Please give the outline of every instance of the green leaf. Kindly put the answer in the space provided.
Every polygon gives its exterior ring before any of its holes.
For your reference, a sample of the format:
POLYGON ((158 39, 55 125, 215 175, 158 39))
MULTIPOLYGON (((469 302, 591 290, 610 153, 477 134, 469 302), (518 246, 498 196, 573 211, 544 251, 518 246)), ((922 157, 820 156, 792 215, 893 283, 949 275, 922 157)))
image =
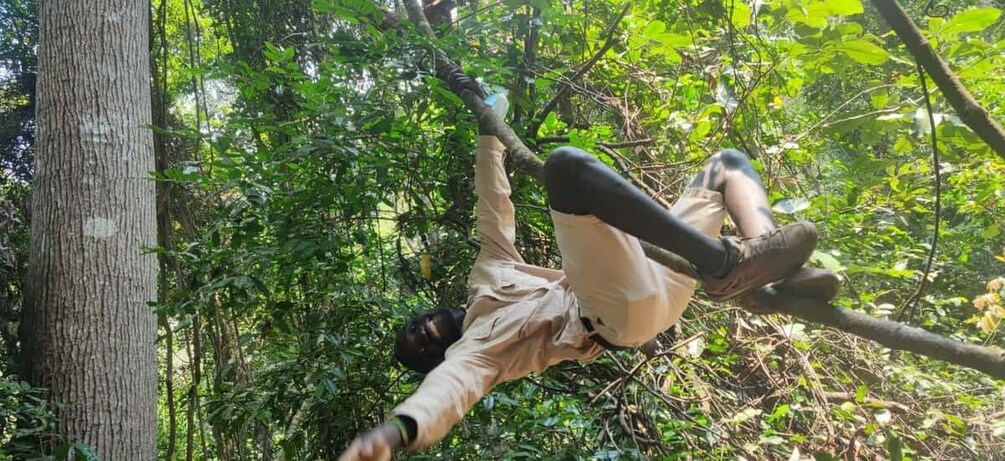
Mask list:
POLYGON ((653 40, 658 40, 658 36, 666 30, 666 26, 664 22, 657 20, 652 20, 646 25, 642 31, 643 35, 653 40))
POLYGON ((264 42, 265 48, 263 52, 265 57, 272 61, 278 61, 281 55, 281 51, 273 44, 270 42, 264 42))
POLYGON ((951 35, 966 32, 975 32, 982 31, 996 22, 1001 15, 1001 11, 995 8, 979 8, 961 12, 946 22, 938 33, 942 34, 951 35))
POLYGON ((690 47, 693 43, 691 37, 683 34, 665 32, 658 35, 657 40, 662 44, 667 46, 676 48, 683 47, 690 47))
POLYGON ((810 260, 829 270, 836 272, 842 270, 842 264, 833 256, 827 253, 817 250, 812 253, 810 260))
POLYGON ((789 414, 791 409, 789 404, 783 404, 778 406, 775 410, 768 418, 769 421, 774 421, 785 416, 789 414))
POLYGON ((99 461, 99 459, 90 449, 87 445, 77 443, 69 445, 62 445, 57 447, 53 452, 54 457, 57 459, 70 459, 72 453, 73 459, 81 459, 85 461, 99 461))
POLYGON ((889 92, 883 90, 881 91, 877 91, 870 95, 870 100, 871 104, 874 109, 881 109, 886 107, 888 102, 890 98, 889 92))
POLYGON ((738 29, 745 29, 751 23, 751 10, 749 5, 743 0, 733 0, 732 5, 731 18, 733 26, 738 29))
POLYGON ((838 51, 843 52, 856 61, 860 63, 872 65, 877 65, 885 63, 889 57, 887 51, 872 43, 866 40, 852 40, 844 42, 837 46, 838 51))
POLYGON ((903 454, 902 442, 899 436, 891 430, 886 430, 886 444, 888 452, 888 459, 891 461, 901 461, 904 459, 903 454))
POLYGON ((995 223, 985 228, 982 233, 983 240, 990 240, 996 237, 1000 234, 1001 230, 1001 223, 995 223))
POLYGON ((333 4, 328 0, 314 0, 312 3, 312 7, 316 12, 321 13, 325 13, 329 12, 333 10, 333 4))
POLYGON ((863 13, 864 9, 860 0, 828 0, 824 3, 829 7, 831 13, 842 16, 846 16, 863 13))
POLYGON ((711 122, 707 120, 700 120, 697 124, 692 132, 689 137, 689 139, 696 140, 704 139, 705 136, 710 132, 711 132, 712 126, 711 122))
POLYGON ((786 19, 795 24, 803 23, 815 28, 822 29, 827 26, 827 17, 829 9, 824 2, 818 2, 810 5, 805 8, 790 8, 786 14, 786 19))
POLYGON ((540 128, 542 135, 551 135, 556 133, 564 129, 566 125, 565 123, 559 120, 557 115, 553 112, 552 112, 547 115, 545 119, 542 123, 540 128))

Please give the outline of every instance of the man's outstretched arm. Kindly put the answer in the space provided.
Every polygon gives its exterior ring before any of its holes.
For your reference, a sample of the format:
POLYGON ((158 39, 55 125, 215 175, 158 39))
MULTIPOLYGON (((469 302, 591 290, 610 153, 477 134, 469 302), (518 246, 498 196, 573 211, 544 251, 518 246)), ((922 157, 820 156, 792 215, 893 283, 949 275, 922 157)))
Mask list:
POLYGON ((523 259, 515 247, 515 208, 510 199, 511 189, 504 166, 505 150, 501 142, 495 136, 479 136, 476 145, 475 190, 478 198, 476 205, 476 225, 481 241, 481 249, 479 259, 483 258, 509 260, 523 263, 523 259))
POLYGON ((392 418, 401 418, 406 425, 414 424, 415 434, 408 434, 410 440, 403 440, 405 428, 391 420, 356 438, 339 459, 343 461, 372 460, 387 460, 392 451, 400 448, 419 449, 427 447, 442 439, 498 381, 498 367, 478 354, 456 354, 430 372, 415 393, 403 402, 392 411, 392 418))

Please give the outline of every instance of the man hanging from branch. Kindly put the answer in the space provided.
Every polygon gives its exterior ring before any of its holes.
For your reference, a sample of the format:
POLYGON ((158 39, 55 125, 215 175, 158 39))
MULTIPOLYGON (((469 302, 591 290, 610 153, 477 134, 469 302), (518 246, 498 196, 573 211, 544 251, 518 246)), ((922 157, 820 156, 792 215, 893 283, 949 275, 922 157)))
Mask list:
MULTIPOLYGON (((807 221, 776 227, 760 177, 744 154, 729 149, 712 156, 669 211, 585 151, 566 146, 553 151, 545 163, 544 178, 562 262, 562 271, 526 264, 515 246, 515 215, 503 162, 506 151, 494 136, 478 136, 475 155, 476 226, 482 245, 469 278, 469 299, 466 310, 441 308, 413 317, 396 336, 395 356, 408 368, 427 375, 416 392, 393 410, 389 420, 355 439, 339 460, 388 459, 395 448, 423 449, 441 439, 494 385, 538 372, 565 360, 593 361, 606 350, 640 347, 677 322, 694 292, 696 281, 647 259, 638 241, 642 239, 686 258, 695 267, 706 293, 716 300, 736 299, 741 306, 762 310, 757 289, 768 284, 800 295, 830 299, 837 293, 839 282, 833 272, 803 267, 818 241, 815 227, 807 221), (718 236, 727 212, 743 237, 718 236)), ((505 115, 505 98, 487 99, 496 115, 505 115)))

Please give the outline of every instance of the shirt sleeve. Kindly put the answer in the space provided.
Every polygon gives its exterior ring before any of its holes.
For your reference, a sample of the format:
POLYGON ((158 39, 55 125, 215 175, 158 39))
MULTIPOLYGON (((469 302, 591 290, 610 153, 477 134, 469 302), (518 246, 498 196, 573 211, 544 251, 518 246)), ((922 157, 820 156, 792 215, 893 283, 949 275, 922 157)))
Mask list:
POLYGON ((481 248, 478 259, 498 259, 524 263, 515 246, 515 209, 510 199, 511 189, 504 167, 505 150, 501 142, 495 136, 479 136, 476 146, 475 190, 478 197, 476 205, 476 225, 481 241, 481 248))
POLYGON ((408 449, 420 449, 428 447, 442 439, 496 383, 499 375, 498 368, 480 354, 468 353, 451 356, 427 375, 417 391, 393 410, 392 415, 408 416, 416 422, 417 432, 415 440, 409 445, 408 449))

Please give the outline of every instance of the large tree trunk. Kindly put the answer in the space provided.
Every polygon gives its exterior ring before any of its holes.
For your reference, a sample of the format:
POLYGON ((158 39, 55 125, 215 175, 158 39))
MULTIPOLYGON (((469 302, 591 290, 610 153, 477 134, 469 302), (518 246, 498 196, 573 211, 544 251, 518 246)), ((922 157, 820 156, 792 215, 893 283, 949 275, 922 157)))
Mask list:
POLYGON ((156 397, 155 318, 147 304, 156 298, 157 261, 145 248, 156 245, 155 192, 149 173, 154 167, 149 80, 147 3, 118 0, 49 0, 41 3, 37 119, 38 129, 30 262, 26 308, 21 337, 26 345, 22 362, 26 374, 34 385, 48 388, 51 400, 59 405, 57 428, 64 441, 83 443, 104 460, 148 460, 156 458, 156 397))

